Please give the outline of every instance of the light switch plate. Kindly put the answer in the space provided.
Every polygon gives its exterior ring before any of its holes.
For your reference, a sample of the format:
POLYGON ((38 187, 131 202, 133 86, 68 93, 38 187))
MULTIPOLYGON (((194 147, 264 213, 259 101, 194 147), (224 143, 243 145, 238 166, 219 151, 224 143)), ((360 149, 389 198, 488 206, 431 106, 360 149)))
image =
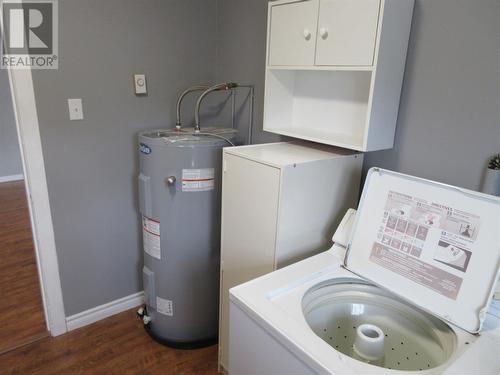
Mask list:
POLYGON ((82 99, 80 98, 74 98, 72 99, 68 99, 68 107, 70 120, 74 121, 75 120, 83 120, 84 118, 83 114, 82 99))
POLYGON ((147 85, 146 78, 145 74, 134 74, 134 80, 135 94, 138 95, 147 95, 147 85))

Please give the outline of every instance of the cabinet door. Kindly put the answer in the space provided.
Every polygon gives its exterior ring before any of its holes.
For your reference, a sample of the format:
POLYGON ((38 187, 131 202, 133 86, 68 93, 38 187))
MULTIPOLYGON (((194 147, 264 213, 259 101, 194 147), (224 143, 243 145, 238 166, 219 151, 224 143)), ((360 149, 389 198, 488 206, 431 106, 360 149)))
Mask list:
POLYGON ((229 324, 229 289, 233 287, 274 270, 274 264, 280 178, 280 170, 276 168, 255 162, 241 157, 225 153, 224 158, 224 165, 222 197, 221 254, 220 318, 219 331, 219 363, 227 369, 229 324))
POLYGON ((304 1, 271 6, 270 16, 269 57, 269 65, 288 66, 314 66, 314 61, 318 11, 318 0, 308 0, 304 1))
POLYGON ((361 66, 371 66, 373 62, 375 47, 380 4, 380 0, 321 0, 318 27, 316 59, 316 65, 361 66))

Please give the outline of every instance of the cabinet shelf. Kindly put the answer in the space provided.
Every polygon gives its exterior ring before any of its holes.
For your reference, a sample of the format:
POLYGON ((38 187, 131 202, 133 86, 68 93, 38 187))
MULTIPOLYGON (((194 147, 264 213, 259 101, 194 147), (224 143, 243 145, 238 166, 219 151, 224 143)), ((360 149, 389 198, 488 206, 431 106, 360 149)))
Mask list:
POLYGON ((369 103, 369 92, 373 73, 365 71, 283 70, 269 70, 267 76, 266 96, 264 114, 265 130, 280 134, 355 150, 363 150, 369 103))
POLYGON ((268 70, 296 70, 319 71, 365 71, 370 72, 374 70, 374 66, 311 66, 268 66, 268 70))
POLYGON ((363 151, 363 137, 358 135, 343 134, 338 132, 333 132, 326 130, 312 128, 303 126, 305 127, 294 127, 273 129, 273 133, 306 140, 318 143, 326 144, 343 148, 360 151, 363 151))

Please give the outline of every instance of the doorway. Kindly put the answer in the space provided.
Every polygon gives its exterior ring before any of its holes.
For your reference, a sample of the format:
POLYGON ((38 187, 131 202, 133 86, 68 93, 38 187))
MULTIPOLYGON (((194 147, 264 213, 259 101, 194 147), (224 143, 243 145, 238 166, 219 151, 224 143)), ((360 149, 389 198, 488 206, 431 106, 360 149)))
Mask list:
POLYGON ((0 299, 0 316, 2 316, 2 323, 0 327, 0 354, 6 352, 48 336, 48 332, 45 322, 32 235, 24 181, 0 182, 0 288, 2 297, 0 299))
POLYGON ((27 198, 24 180, 21 155, 18 141, 15 118, 10 91, 8 73, 4 70, 0 70, 0 289, 1 293, 0 304, 0 314, 2 321, 0 328, 0 354, 48 336, 42 300, 27 198))

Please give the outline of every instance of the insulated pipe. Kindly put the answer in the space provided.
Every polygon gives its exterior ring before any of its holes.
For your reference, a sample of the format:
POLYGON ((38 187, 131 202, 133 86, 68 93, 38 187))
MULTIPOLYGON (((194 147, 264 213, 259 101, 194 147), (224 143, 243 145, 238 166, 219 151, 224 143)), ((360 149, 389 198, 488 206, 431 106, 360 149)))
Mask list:
POLYGON ((206 85, 197 85, 191 87, 187 89, 179 95, 177 102, 176 109, 176 130, 180 130, 182 126, 181 121, 181 106, 182 102, 186 95, 193 92, 199 91, 203 91, 207 90, 210 86, 206 85))
POLYGON ((230 90, 239 86, 235 83, 221 83, 208 88, 199 97, 195 107, 195 132, 200 132, 200 110, 201 104, 204 98, 210 93, 214 91, 223 91, 230 90))

